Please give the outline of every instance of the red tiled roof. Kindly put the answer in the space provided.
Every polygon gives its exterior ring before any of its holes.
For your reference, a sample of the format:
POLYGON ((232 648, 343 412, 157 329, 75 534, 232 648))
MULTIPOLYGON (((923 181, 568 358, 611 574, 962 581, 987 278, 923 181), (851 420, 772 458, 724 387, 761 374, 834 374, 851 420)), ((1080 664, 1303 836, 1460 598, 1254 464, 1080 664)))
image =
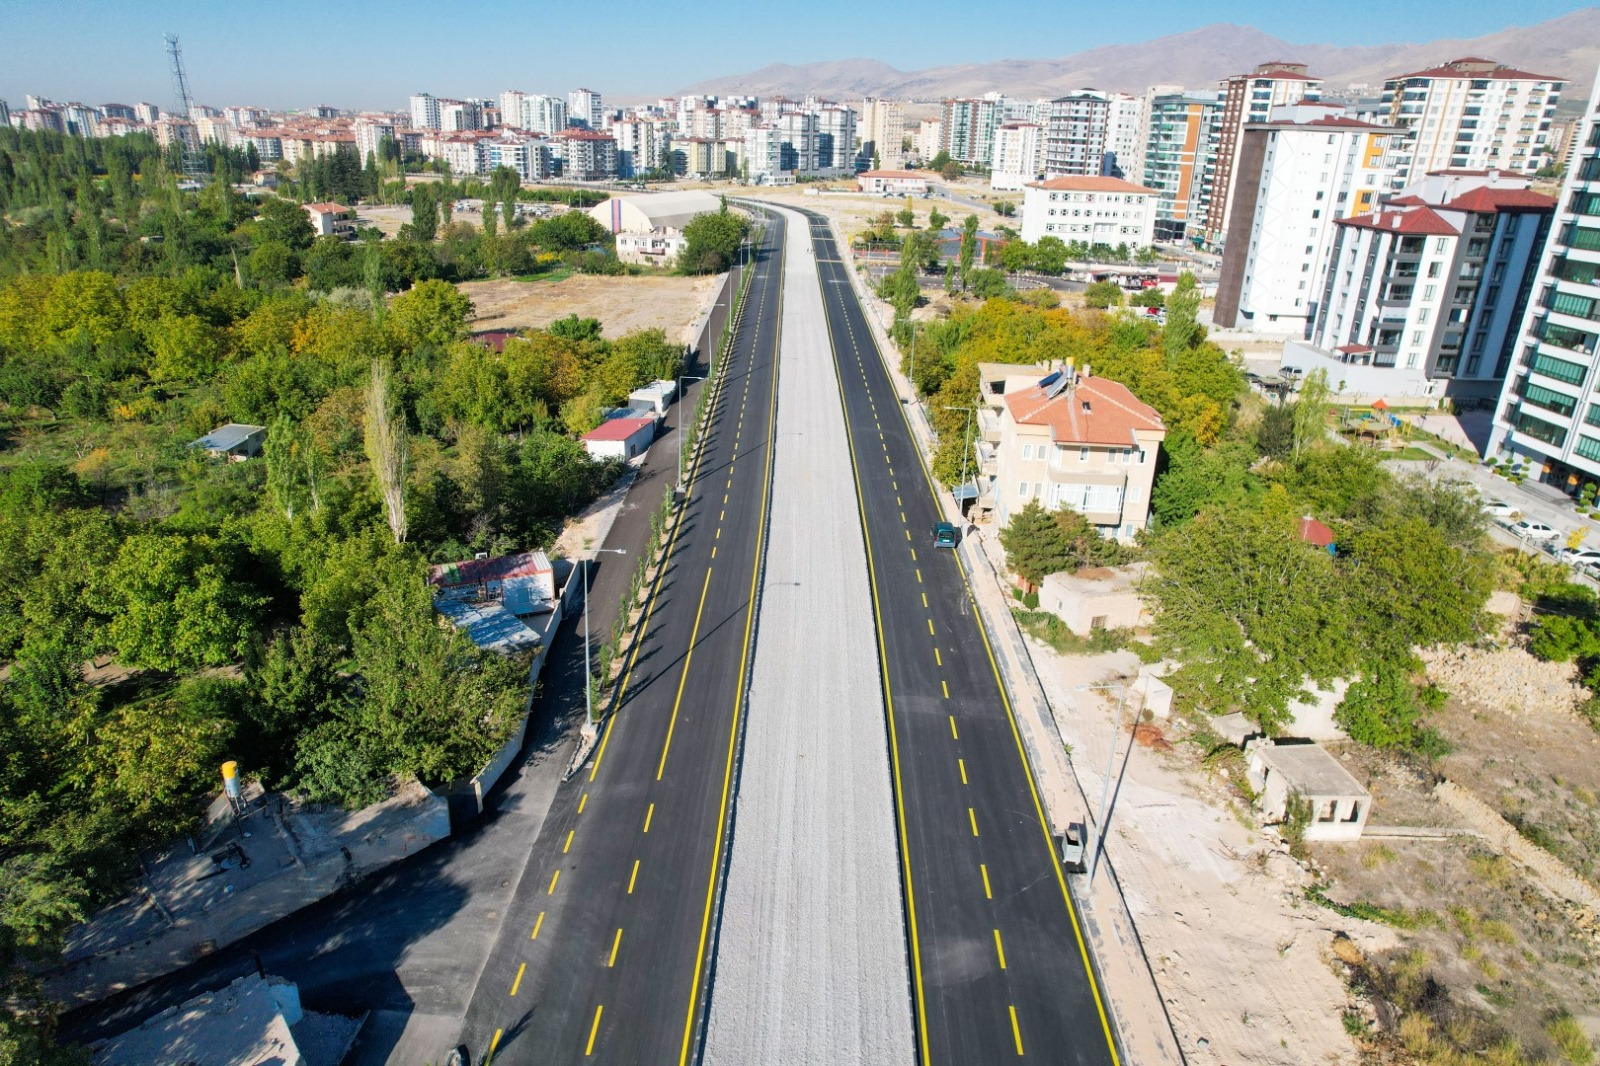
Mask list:
POLYGON ((651 418, 616 418, 604 422, 599 426, 583 435, 581 439, 587 441, 625 441, 644 427, 654 427, 656 421, 651 418))
POLYGON ((1395 76, 1391 81, 1412 78, 1445 78, 1469 80, 1483 79, 1544 81, 1559 82, 1563 79, 1498 65, 1488 70, 1477 71, 1461 69, 1458 64, 1472 63, 1479 64, 1494 62, 1486 59, 1469 58, 1453 60, 1444 65, 1395 76))
POLYGON ((336 203, 328 202, 320 202, 303 205, 307 211, 320 214, 339 214, 349 212, 350 208, 336 203))
POLYGON ((550 561, 541 550, 532 550, 494 558, 475 559, 430 566, 428 583, 433 586, 455 586, 520 577, 528 577, 551 572, 550 561))
POLYGON ((1387 201, 1384 206, 1393 207, 1407 206, 1405 207, 1426 206, 1427 202, 1421 198, 1415 195, 1405 195, 1387 201))
POLYGON ((1334 536, 1331 530, 1325 524, 1307 515, 1302 519, 1297 532, 1299 539, 1320 548, 1325 548, 1334 541, 1334 536))
POLYGON ((1077 384, 1050 398, 1037 386, 1003 397, 1013 418, 1017 423, 1050 426, 1052 440, 1058 443, 1128 445, 1132 443, 1134 431, 1164 432, 1165 427, 1155 409, 1140 401, 1122 384, 1105 378, 1080 376, 1077 384))
POLYGON ((1372 352, 1374 349, 1369 346, 1358 344, 1341 345, 1334 350, 1346 354, 1355 354, 1372 352))
POLYGON ((1319 118, 1303 121, 1288 119, 1273 120, 1264 124, 1270 126, 1286 126, 1383 130, 1392 128, 1377 124, 1341 116, 1326 116, 1319 118))
POLYGON ((1554 210, 1557 202, 1555 198, 1526 189, 1498 188, 1483 186, 1471 190, 1443 205, 1444 209, 1467 211, 1478 213, 1490 213, 1502 210, 1554 210))
POLYGON ((1442 218, 1431 207, 1424 206, 1402 211, 1385 211, 1375 215, 1367 215, 1335 220, 1337 225, 1346 225, 1383 230, 1404 235, 1418 235, 1459 236, 1459 231, 1442 218))
POLYGON ((1249 79, 1266 78, 1281 80, 1310 81, 1322 81, 1320 78, 1297 72, 1278 68, 1273 68, 1266 70, 1260 70, 1244 76, 1249 79))
POLYGON ((1088 176, 1064 176, 1041 182, 1029 183, 1029 187, 1050 190, 1090 192, 1110 192, 1144 194, 1155 194, 1155 190, 1120 179, 1110 177, 1088 176))

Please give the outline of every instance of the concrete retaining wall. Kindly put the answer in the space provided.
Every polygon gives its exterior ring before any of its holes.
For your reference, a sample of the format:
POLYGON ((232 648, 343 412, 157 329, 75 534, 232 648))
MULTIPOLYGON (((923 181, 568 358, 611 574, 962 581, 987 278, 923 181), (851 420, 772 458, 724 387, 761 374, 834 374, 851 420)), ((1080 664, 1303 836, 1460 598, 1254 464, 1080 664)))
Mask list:
POLYGON ((1580 905, 1600 915, 1600 892, 1553 855, 1524 838, 1506 819, 1475 795, 1446 779, 1435 787, 1434 794, 1492 846, 1526 867, 1545 891, 1555 896, 1580 905))

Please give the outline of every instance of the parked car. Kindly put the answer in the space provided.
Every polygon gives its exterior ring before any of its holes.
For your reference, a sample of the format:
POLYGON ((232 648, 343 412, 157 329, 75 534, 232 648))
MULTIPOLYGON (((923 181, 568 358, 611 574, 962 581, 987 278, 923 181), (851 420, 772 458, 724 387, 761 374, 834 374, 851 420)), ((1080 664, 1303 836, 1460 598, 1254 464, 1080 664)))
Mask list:
POLYGON ((934 524, 931 530, 932 543, 936 547, 956 548, 960 538, 959 532, 953 524, 946 522, 939 522, 934 524))
POLYGON ((1303 372, 1300 367, 1289 365, 1279 367, 1279 375, 1288 378, 1295 378, 1301 376, 1303 372))
POLYGON ((1511 505, 1498 499, 1484 501, 1483 510, 1491 517, 1497 519, 1513 519, 1521 513, 1511 505))
POLYGON ((1550 540, 1558 537, 1558 531, 1546 524, 1524 519, 1509 527, 1513 534, 1524 539, 1533 540, 1550 540))
POLYGON ((1558 558, 1572 566, 1581 568, 1600 565, 1600 549, 1582 547, 1574 549, 1566 547, 1556 554, 1558 558))

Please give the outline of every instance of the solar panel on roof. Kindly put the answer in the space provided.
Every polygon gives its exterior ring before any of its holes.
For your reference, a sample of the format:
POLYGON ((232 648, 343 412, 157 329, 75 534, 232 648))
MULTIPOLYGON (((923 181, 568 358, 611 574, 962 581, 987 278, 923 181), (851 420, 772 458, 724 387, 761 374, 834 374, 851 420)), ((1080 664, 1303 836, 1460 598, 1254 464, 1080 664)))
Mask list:
POLYGON ((1047 389, 1063 377, 1062 371, 1055 371, 1040 380, 1037 384, 1037 387, 1047 389))
POLYGON ((1059 378, 1046 389, 1045 398, 1049 399, 1053 398, 1060 394, 1068 385, 1070 381, 1065 375, 1058 373, 1055 377, 1059 378))

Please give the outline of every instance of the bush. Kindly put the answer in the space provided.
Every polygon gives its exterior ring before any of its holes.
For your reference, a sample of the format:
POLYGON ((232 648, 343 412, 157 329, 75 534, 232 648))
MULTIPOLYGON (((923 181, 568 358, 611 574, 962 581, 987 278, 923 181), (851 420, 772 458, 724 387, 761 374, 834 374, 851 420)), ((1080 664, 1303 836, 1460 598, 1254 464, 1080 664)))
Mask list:
POLYGON ((1085 304, 1089 307, 1103 310, 1108 308, 1123 305, 1123 294, 1120 286, 1114 282, 1104 281, 1089 284, 1084 291, 1085 304))

